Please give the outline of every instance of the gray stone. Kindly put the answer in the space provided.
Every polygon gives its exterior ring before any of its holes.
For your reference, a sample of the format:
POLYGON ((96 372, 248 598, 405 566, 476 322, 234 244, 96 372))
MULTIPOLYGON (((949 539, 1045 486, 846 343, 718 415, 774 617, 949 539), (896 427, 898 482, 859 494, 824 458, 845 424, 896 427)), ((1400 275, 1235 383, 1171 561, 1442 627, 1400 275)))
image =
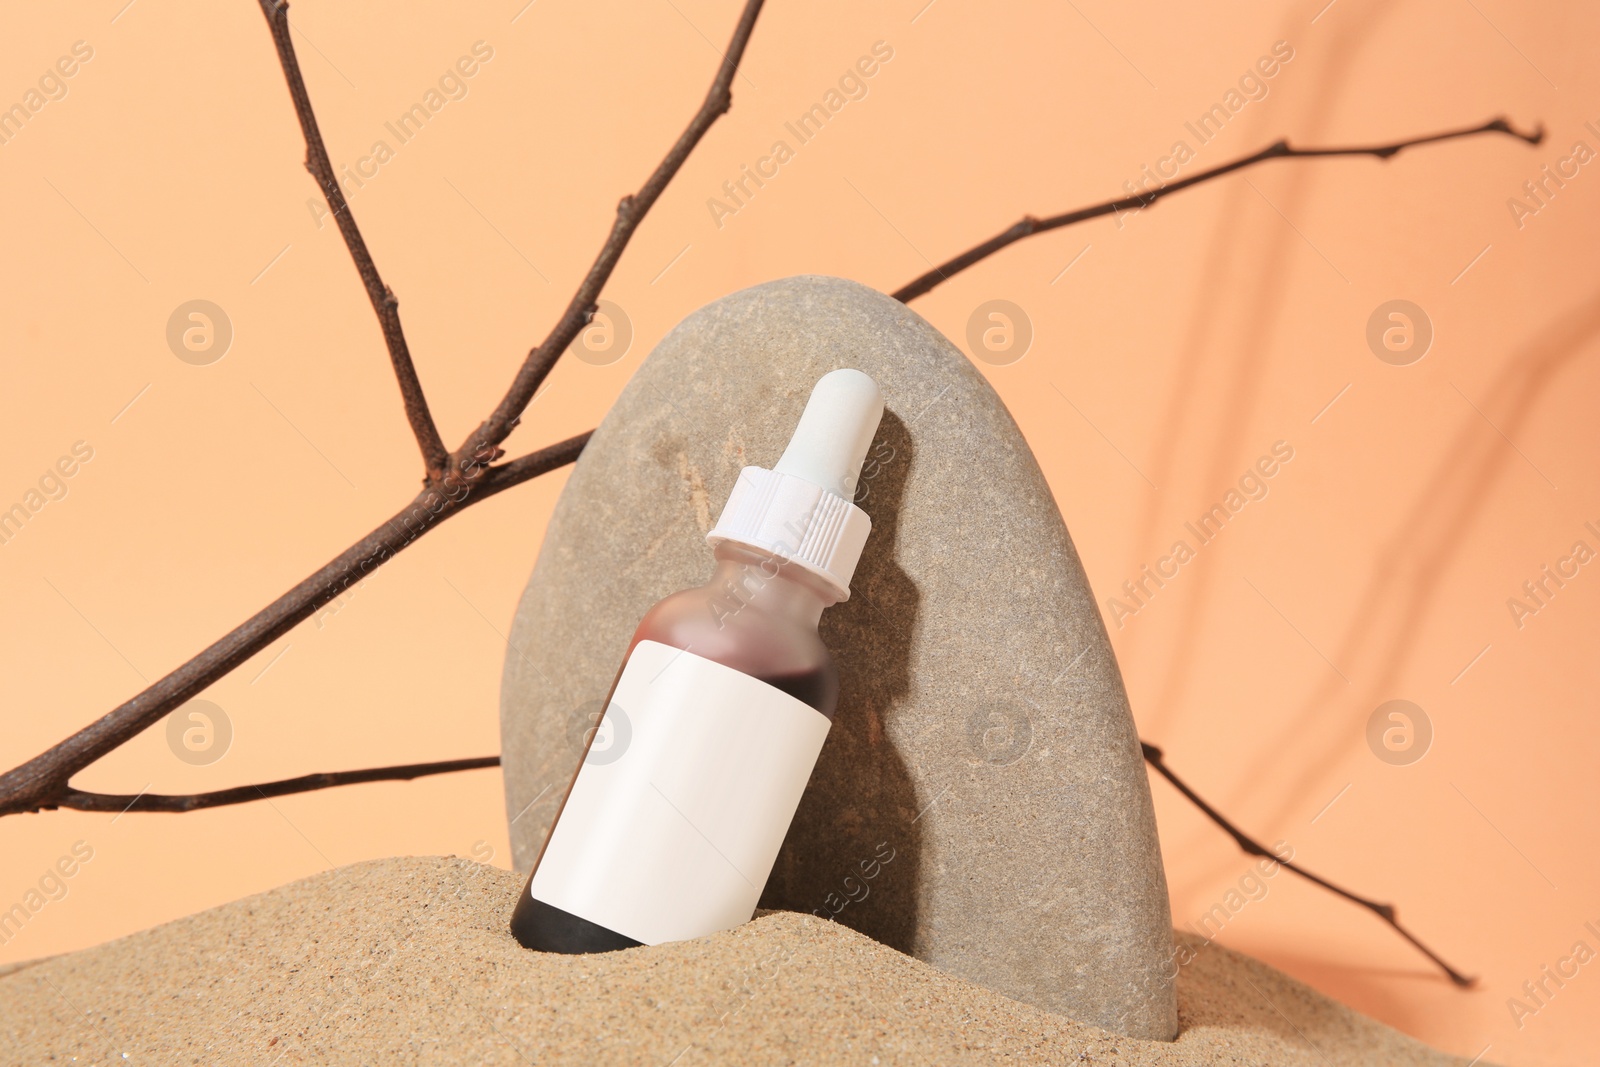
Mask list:
POLYGON ((821 633, 841 666, 842 690, 834 726, 763 898, 762 907, 816 911, 926 962, 1019 1000, 1126 1034, 1170 1040, 1176 1032, 1170 913, 1148 783, 1122 680, 1085 574, 1039 467, 1003 403, 957 348, 902 303, 847 280, 801 276, 737 292, 694 313, 658 344, 598 429, 563 491, 514 623, 501 694, 504 773, 515 863, 531 868, 578 763, 582 733, 608 691, 638 618, 659 597, 706 580, 712 557, 703 540, 743 465, 774 465, 817 377, 840 366, 858 367, 880 382, 888 407, 863 476, 873 529, 848 601, 825 612, 821 633))

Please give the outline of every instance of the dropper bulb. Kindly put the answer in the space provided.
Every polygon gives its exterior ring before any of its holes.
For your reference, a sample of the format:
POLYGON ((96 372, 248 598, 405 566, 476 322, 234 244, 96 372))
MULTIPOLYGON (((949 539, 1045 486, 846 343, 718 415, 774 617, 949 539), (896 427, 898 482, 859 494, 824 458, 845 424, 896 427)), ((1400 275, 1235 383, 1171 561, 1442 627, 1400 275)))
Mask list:
POLYGON ((807 480, 848 501, 854 498, 864 460, 881 419, 884 405, 882 393, 871 377, 856 369, 838 369, 823 376, 815 386, 788 445, 774 470, 807 480))

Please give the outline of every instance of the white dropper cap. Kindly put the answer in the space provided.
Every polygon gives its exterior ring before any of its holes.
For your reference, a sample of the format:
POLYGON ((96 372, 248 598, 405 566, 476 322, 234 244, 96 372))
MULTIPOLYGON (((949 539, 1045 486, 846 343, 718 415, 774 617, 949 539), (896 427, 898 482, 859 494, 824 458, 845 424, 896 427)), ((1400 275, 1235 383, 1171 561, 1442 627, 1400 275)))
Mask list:
POLYGON ((817 382, 789 443, 774 471, 805 479, 847 500, 854 496, 863 462, 882 417, 883 403, 882 393, 872 378, 857 369, 841 369, 830 372, 817 382))
POLYGON ((790 441, 774 470, 751 466, 743 469, 717 523, 706 538, 713 547, 726 542, 741 544, 811 571, 833 590, 839 600, 849 599, 849 583, 871 527, 869 516, 849 500, 854 496, 864 459, 880 422, 884 406, 881 392, 872 378, 857 369, 840 369, 823 376, 814 388, 790 441))

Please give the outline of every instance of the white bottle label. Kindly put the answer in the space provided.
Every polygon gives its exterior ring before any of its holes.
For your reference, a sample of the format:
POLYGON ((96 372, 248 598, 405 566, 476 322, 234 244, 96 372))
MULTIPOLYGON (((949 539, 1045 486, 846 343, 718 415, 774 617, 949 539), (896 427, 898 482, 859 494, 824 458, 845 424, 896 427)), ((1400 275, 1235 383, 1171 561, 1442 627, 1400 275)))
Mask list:
POLYGON ((621 674, 590 753, 577 776, 530 885, 532 897, 648 945, 683 940, 733 928, 750 920, 827 734, 830 720, 804 702, 758 679, 690 652, 652 641, 638 642, 621 674))

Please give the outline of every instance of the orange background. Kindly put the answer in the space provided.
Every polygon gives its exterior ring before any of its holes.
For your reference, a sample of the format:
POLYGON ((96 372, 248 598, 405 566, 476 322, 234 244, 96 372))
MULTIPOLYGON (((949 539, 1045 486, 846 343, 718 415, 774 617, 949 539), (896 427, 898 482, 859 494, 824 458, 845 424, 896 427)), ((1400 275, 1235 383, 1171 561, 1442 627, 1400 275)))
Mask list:
MULTIPOLYGON (((1391 902, 1418 934, 1482 983, 1461 993, 1368 913, 1282 874, 1219 937, 1436 1046, 1514 1064, 1583 1063, 1600 1037, 1600 963, 1590 964, 1518 1028, 1505 1002, 1600 923, 1595 704, 1600 568, 1590 563, 1519 630, 1505 602, 1599 523, 1599 170, 1587 165, 1520 228, 1506 202, 1581 139, 1599 149, 1600 76, 1591 60, 1600 11, 1574 3, 1537 11, 1505 0, 1011 6, 901 0, 874 5, 775 3, 760 19, 734 101, 642 227, 607 292, 634 324, 632 350, 610 367, 565 360, 511 442, 524 450, 593 426, 658 338, 690 310, 740 287, 800 272, 842 275, 888 291, 1027 212, 1050 213, 1108 197, 1158 159, 1280 39, 1295 55, 1195 158, 1187 173, 1289 136, 1305 145, 1389 139, 1504 115, 1551 132, 1542 147, 1487 137, 1374 159, 1268 163, 1121 220, 1103 219, 1014 246, 913 305, 963 348, 972 309, 994 298, 1025 308, 1036 334, 1024 359, 984 369, 1035 447, 1102 601, 1156 558, 1277 439, 1296 457, 1149 605, 1112 632, 1142 734, 1223 811, 1325 875, 1391 902), (851 103, 720 229, 706 204, 880 39, 895 52, 851 103), (1421 362, 1391 367, 1367 349, 1367 317, 1395 297, 1424 307, 1436 336, 1421 362), (1435 733, 1421 762, 1392 767, 1367 748, 1366 719, 1390 698, 1418 703, 1435 733)), ((370 308, 333 225, 318 226, 289 100, 255 4, 109 3, 13 8, 0 35, 0 105, 18 100, 79 39, 95 54, 0 152, 8 232, 0 323, 0 508, 19 501, 77 440, 95 454, 0 553, 0 673, 7 681, 0 763, 22 762, 176 666, 386 517, 415 491, 420 469, 370 308), (197 367, 174 358, 164 336, 173 308, 198 297, 224 307, 236 334, 222 361, 197 367)), ((494 56, 351 200, 401 312, 437 417, 452 447, 491 408, 528 346, 543 336, 599 246, 619 196, 637 187, 699 103, 737 13, 727 0, 586 4, 504 2, 388 9, 305 0, 293 8, 297 47, 335 162, 352 163, 477 40, 494 56)), ((308 621, 209 692, 235 729, 227 756, 204 768, 179 762, 156 728, 78 778, 89 789, 182 793, 324 770, 494 753, 503 638, 564 474, 476 506, 419 542, 319 621, 308 621)), ((0 954, 4 962, 86 946, 335 865, 394 853, 452 853, 508 862, 498 773, 324 792, 185 816, 57 813, 0 820, 0 909, 16 902, 79 839, 95 856, 0 954)), ((1159 780, 1153 786, 1178 924, 1221 901, 1250 866, 1229 841, 1159 780)), ((583 618, 551 640, 584 641, 583 618)))

